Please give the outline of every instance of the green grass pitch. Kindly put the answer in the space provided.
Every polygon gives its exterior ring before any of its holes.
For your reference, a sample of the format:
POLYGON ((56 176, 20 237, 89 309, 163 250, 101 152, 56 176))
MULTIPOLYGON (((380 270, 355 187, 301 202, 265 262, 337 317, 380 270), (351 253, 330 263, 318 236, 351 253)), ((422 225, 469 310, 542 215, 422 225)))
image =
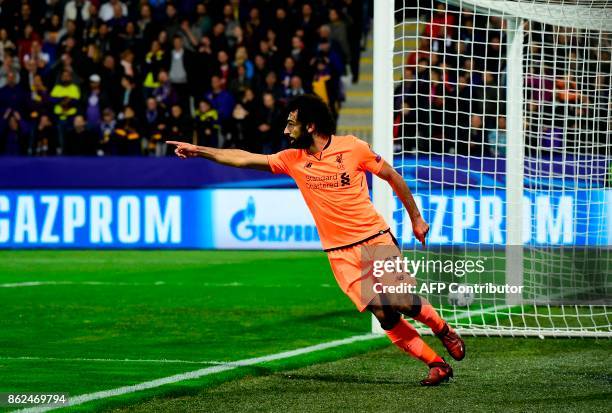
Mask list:
MULTIPOLYGON (((125 251, 1 251, 0 256, 0 392, 68 392, 72 397, 127 386, 240 360, 270 355, 367 333, 370 327, 370 316, 357 313, 352 303, 338 290, 323 252, 125 251)), ((242 367, 116 397, 103 398, 65 410, 70 411, 218 411, 239 410, 392 411, 453 409, 457 411, 535 410, 562 411, 609 411, 612 394, 612 346, 609 340, 468 338, 468 358, 455 364, 456 378, 450 385, 425 390, 416 385, 426 372, 423 366, 389 345, 385 338, 376 338, 297 356, 242 367)), ((429 336, 428 341, 440 351, 439 343, 429 336)))

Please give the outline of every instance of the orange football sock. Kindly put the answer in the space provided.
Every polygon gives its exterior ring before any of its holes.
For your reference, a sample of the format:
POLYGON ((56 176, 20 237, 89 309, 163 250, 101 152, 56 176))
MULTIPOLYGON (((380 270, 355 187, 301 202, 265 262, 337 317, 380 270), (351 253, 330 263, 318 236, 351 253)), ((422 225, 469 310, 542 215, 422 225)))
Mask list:
POLYGON ((422 339, 414 327, 404 319, 400 319, 396 326, 391 329, 385 331, 390 340, 398 347, 405 352, 429 365, 434 362, 442 362, 443 360, 437 355, 435 351, 428 346, 422 339))
POLYGON ((413 317, 416 320, 423 323, 429 327, 436 334, 440 332, 443 328, 445 323, 443 319, 439 315, 431 304, 423 304, 420 312, 417 316, 413 317))

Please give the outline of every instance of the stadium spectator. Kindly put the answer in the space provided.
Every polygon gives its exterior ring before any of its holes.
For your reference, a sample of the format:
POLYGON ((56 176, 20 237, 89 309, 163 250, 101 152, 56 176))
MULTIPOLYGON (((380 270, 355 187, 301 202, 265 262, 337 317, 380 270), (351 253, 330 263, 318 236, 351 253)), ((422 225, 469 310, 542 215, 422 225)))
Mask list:
POLYGON ((194 59, 194 73, 197 74, 190 84, 196 97, 200 97, 203 96, 210 86, 211 78, 214 70, 213 65, 213 56, 210 38, 207 34, 201 37, 194 59))
POLYGON ((111 106, 107 93, 101 89, 101 77, 97 74, 92 74, 89 78, 89 90, 85 93, 83 95, 85 99, 83 104, 85 117, 88 127, 94 129, 98 127, 102 120, 102 111, 106 108, 111 106))
POLYGON ((447 30, 451 36, 456 25, 456 18, 455 14, 447 10, 444 4, 440 3, 436 5, 436 6, 431 18, 430 23, 426 26, 424 35, 427 37, 436 38, 442 38, 441 34, 446 30, 447 30))
POLYGON ((485 120, 485 127, 489 129, 494 127, 498 119, 498 114, 506 113, 506 107, 505 103, 506 99, 503 86, 500 85, 492 72, 485 72, 484 77, 484 91, 482 96, 484 101, 483 103, 485 120))
POLYGON ((71 20, 76 21, 78 25, 88 21, 91 17, 90 8, 92 4, 89 0, 70 0, 65 4, 64 11, 64 25, 67 20, 71 20))
MULTIPOLYGON (((191 143, 193 140, 191 123, 183 111, 182 106, 178 104, 174 104, 171 108, 169 116, 166 123, 165 134, 166 140, 182 141, 191 143)), ((167 148, 169 152, 173 149, 167 148)))
POLYGON ((0 113, 4 113, 8 109, 13 109, 20 113, 25 113, 27 106, 28 108, 29 102, 28 95, 18 83, 18 73, 10 70, 6 74, 6 80, 4 84, 0 89, 0 113))
POLYGON ((348 63, 350 66, 352 77, 352 82, 357 84, 359 77, 359 69, 361 49, 361 34, 364 29, 364 5, 362 1, 344 0, 343 14, 347 21, 347 31, 350 54, 350 59, 348 63))
POLYGON ((29 151, 30 155, 41 156, 55 155, 58 147, 57 134, 57 129, 53 124, 51 118, 48 114, 42 114, 39 119, 32 134, 32 142, 29 151))
POLYGON ((100 6, 99 16, 104 22, 108 22, 115 17, 115 11, 117 7, 121 16, 128 16, 128 10, 126 4, 125 4, 119 0, 108 0, 107 2, 103 3, 101 7, 100 6))
POLYGON ((145 56, 142 68, 144 77, 143 86, 143 90, 146 98, 152 96, 154 91, 159 85, 158 79, 159 71, 162 69, 164 61, 164 52, 161 48, 160 42, 155 38, 151 43, 151 47, 145 56))
POLYGON ((31 60, 28 64, 29 67, 27 79, 28 79, 27 83, 29 87, 30 95, 29 116, 34 121, 42 114, 47 112, 47 109, 50 103, 50 95, 41 75, 35 74, 35 64, 31 60))
MULTIPOLYGON (((198 108, 195 112, 194 121, 194 126, 197 145, 213 147, 219 147, 220 126, 218 120, 218 112, 214 109, 209 101, 205 99, 201 99, 198 104, 198 108)), ((234 115, 240 106, 238 104, 234 109, 234 115)), ((238 120, 235 115, 234 119, 238 120)))
POLYGON ((134 78, 128 75, 124 75, 121 80, 122 92, 122 98, 116 108, 124 108, 128 106, 132 108, 137 116, 140 117, 142 113, 144 107, 143 100, 143 95, 141 91, 137 89, 137 85, 134 78))
POLYGON ((4 62, 6 54, 15 54, 16 47, 12 40, 9 38, 9 34, 6 28, 0 26, 0 61, 4 62))
POLYGON ((251 82, 247 76, 247 70, 244 65, 240 65, 235 68, 235 75, 231 81, 229 85, 229 90, 233 96, 241 97, 245 90, 251 86, 251 82))
POLYGON ((224 145, 226 139, 230 139, 227 135, 230 130, 230 125, 231 117, 235 102, 234 98, 228 91, 224 89, 221 77, 217 75, 213 75, 211 78, 211 87, 210 92, 207 93, 205 97, 211 102, 213 108, 217 111, 221 128, 222 140, 222 144, 224 145))
POLYGON ((35 65, 36 71, 40 71, 41 74, 45 74, 47 68, 50 60, 50 54, 43 52, 42 47, 40 41, 36 40, 31 43, 30 50, 25 53, 23 57, 23 64, 24 66, 31 62, 35 65))
POLYGON ((496 156, 501 157, 505 156, 506 152, 506 117, 500 115, 497 120, 497 127, 489 131, 487 135, 487 143, 489 147, 488 151, 496 156))
POLYGON ((232 114, 234 129, 233 135, 234 135, 235 146, 243 149, 251 150, 256 147, 255 143, 257 139, 257 134, 255 125, 257 112, 257 105, 255 93, 252 88, 246 88, 242 97, 235 107, 232 114))
POLYGON ((167 71, 161 70, 158 74, 158 85, 153 92, 153 97, 156 99, 162 110, 169 110, 170 107, 178 101, 177 95, 173 87, 170 82, 167 71))
MULTIPOLYGON (((288 18, 287 11, 281 7, 277 7, 275 11, 275 15, 272 22, 270 26, 274 28, 282 28, 290 33, 294 33, 294 29, 295 23, 292 19, 288 18)), ((283 56, 288 56, 290 49, 291 38, 287 36, 281 34, 276 39, 277 46, 279 51, 283 56)))
POLYGON ((181 21, 180 26, 176 34, 181 37, 183 41, 184 48, 190 52, 194 52, 199 42, 200 37, 202 36, 200 29, 197 25, 191 25, 188 18, 182 18, 181 21))
POLYGON ((189 93, 189 81, 192 76, 189 72, 193 65, 193 57, 192 53, 183 47, 183 38, 179 35, 175 35, 173 38, 173 49, 169 56, 170 60, 168 64, 169 68, 168 75, 169 80, 173 88, 176 92, 180 103, 185 108, 188 101, 189 93))
POLYGON ((229 80, 231 72, 231 67, 229 63, 229 58, 228 54, 225 50, 221 50, 217 53, 216 72, 220 76, 221 84, 221 88, 227 89, 229 85, 229 80))
POLYGON ((112 6, 112 18, 108 19, 109 20, 104 19, 107 23, 113 33, 119 33, 122 29, 126 27, 128 19, 125 13, 124 15, 122 4, 117 3, 112 6))
POLYGON ((146 109, 143 116, 143 123, 142 127, 143 133, 143 152, 146 154, 158 156, 163 156, 165 152, 165 149, 163 141, 163 134, 166 128, 166 119, 162 110, 160 110, 157 100, 150 96, 146 101, 146 109))
POLYGON ((94 131, 88 128, 85 118, 81 115, 76 115, 73 120, 72 128, 67 131, 65 141, 65 155, 93 156, 96 154, 98 141, 97 137, 94 131))
POLYGON ((0 121, 0 154, 11 156, 26 154, 29 140, 29 126, 18 111, 8 108, 4 113, 3 117, 0 121))
POLYGON ((267 92, 263 94, 262 100, 263 106, 257 118, 259 122, 257 128, 259 132, 259 141, 255 145, 259 148, 258 153, 270 154, 275 152, 280 149, 278 140, 280 131, 279 120, 279 110, 277 106, 276 99, 272 93, 267 92))
POLYGON ((110 108, 103 109, 102 120, 99 129, 99 138, 100 148, 98 152, 99 155, 108 155, 112 154, 113 144, 112 139, 116 129, 117 123, 114 111, 110 108))
POLYGON ((9 54, 6 54, 2 63, 2 66, 0 66, 0 88, 3 87, 9 83, 9 74, 12 74, 14 78, 14 81, 17 85, 20 81, 20 74, 21 66, 16 58, 9 54))
POLYGON ((334 95, 332 78, 329 66, 329 60, 325 58, 318 58, 313 61, 316 71, 312 83, 312 91, 321 98, 324 102, 330 106, 330 108, 334 107, 334 95))
POLYGON ((264 85, 260 93, 262 95, 265 93, 269 93, 273 95, 275 99, 279 100, 283 98, 285 94, 283 87, 278 82, 278 78, 276 72, 270 71, 265 75, 264 85))
POLYGON ((240 46, 236 48, 233 66, 235 68, 241 66, 245 66, 245 75, 249 80, 252 79, 254 72, 254 67, 253 63, 249 58, 248 52, 246 46, 240 46))
POLYGON ((394 115, 395 113, 393 135, 395 139, 395 146, 398 151, 412 151, 416 149, 417 139, 416 139, 419 134, 417 129, 416 100, 416 86, 415 71, 413 66, 406 65, 404 68, 404 74, 402 82, 396 88, 394 92, 394 115))
POLYGON ((139 127, 139 123, 134 110, 131 106, 127 105, 123 110, 120 116, 120 119, 114 131, 114 134, 111 139, 114 154, 131 156, 140 155, 142 146, 142 135, 139 127))
POLYGON ((153 18, 153 14, 152 10, 151 5, 147 3, 143 3, 140 7, 140 15, 136 22, 137 30, 145 46, 150 44, 156 37, 159 30, 159 26, 153 18))
POLYGON ((305 94, 305 91, 302 84, 302 78, 296 75, 295 75, 291 77, 289 87, 286 92, 286 95, 288 99, 299 96, 305 94))
MULTIPOLYGON (((333 42, 337 43, 342 55, 343 66, 351 60, 351 50, 348 39, 348 33, 346 23, 340 18, 339 11, 332 7, 329 12, 329 24, 330 32, 329 39, 333 42)), ((342 69, 342 74, 344 74, 344 66, 342 69)))
POLYGON ((314 14, 312 5, 308 2, 305 2, 302 7, 302 16, 299 22, 299 28, 303 34, 303 39, 306 44, 314 44, 316 37, 316 31, 319 25, 314 14))
POLYGON ((65 150, 65 137, 66 133, 78 112, 78 104, 81 97, 81 92, 79 86, 73 82, 73 75, 70 70, 64 69, 61 74, 60 82, 56 83, 51 92, 51 100, 54 104, 53 111, 55 115, 58 128, 59 148, 60 155, 65 150))
POLYGON ((197 18, 195 21, 195 23, 200 30, 203 35, 207 35, 211 31, 212 27, 212 20, 208 12, 208 7, 206 3, 198 3, 196 7, 196 14, 197 18))

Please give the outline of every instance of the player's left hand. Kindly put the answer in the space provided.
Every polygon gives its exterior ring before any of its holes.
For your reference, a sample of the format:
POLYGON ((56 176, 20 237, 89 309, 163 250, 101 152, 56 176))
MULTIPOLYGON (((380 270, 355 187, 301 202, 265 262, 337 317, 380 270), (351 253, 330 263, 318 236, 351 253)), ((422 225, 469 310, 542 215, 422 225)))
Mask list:
POLYGON ((422 244, 424 248, 426 244, 426 237, 429 231, 429 226, 422 217, 418 217, 420 218, 415 219, 413 223, 413 232, 417 240, 419 240, 422 244))

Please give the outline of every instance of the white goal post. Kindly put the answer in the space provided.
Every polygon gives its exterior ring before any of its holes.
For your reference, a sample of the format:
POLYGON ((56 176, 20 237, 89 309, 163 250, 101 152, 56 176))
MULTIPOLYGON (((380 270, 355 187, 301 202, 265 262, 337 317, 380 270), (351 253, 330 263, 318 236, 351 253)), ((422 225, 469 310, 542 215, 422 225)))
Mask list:
MULTIPOLYGON (((465 286, 490 284, 522 287, 521 293, 497 290, 487 294, 455 292, 425 295, 461 333, 475 335, 612 337, 612 72, 612 3, 608 0, 443 0, 374 1, 373 149, 391 163, 404 176, 431 227, 428 250, 422 250, 413 240, 409 219, 385 183, 373 180, 373 203, 392 226, 406 256, 423 260, 486 260, 486 271, 457 278, 455 274, 420 273, 418 282, 465 286)), ((371 331, 381 331, 374 317, 371 331)))

